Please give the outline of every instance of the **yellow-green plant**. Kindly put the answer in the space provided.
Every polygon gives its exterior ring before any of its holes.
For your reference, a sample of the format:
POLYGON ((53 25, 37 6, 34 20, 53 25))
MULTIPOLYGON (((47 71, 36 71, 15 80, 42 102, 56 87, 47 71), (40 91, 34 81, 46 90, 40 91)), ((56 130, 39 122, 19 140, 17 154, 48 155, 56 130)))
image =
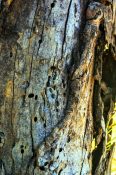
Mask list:
MULTIPOLYGON (((112 145, 116 143, 116 103, 115 101, 113 112, 112 111, 109 115, 109 117, 106 129, 106 150, 107 152, 110 151, 110 150, 112 146, 112 145)), ((114 149, 115 149, 115 150, 113 154, 113 156, 111 164, 111 175, 116 175, 116 145, 114 149)))

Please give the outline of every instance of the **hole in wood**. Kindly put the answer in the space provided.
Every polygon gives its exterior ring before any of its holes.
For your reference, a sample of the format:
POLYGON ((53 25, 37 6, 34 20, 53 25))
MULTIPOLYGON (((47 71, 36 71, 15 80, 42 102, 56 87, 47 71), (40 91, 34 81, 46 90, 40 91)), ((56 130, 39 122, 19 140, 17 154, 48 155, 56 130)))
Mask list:
POLYGON ((66 86, 66 84, 63 84, 63 88, 67 87, 66 86))
POLYGON ((42 43, 42 39, 40 39, 39 42, 40 45, 42 43))
POLYGON ((38 98, 38 95, 35 95, 35 100, 39 99, 38 98))
POLYGON ((41 171, 45 171, 45 167, 43 166, 39 166, 39 168, 41 171))
POLYGON ((45 162, 44 166, 48 165, 48 162, 45 162))
POLYGON ((55 2, 51 3, 51 8, 54 8, 55 7, 55 3, 53 3, 55 2))
POLYGON ((53 95, 52 93, 51 96, 54 100, 55 96, 54 93, 53 95))
POLYGON ((52 88, 49 88, 49 90, 52 94, 52 88))
POLYGON ((60 147, 59 152, 62 152, 63 149, 61 148, 60 147))
POLYGON ((56 105, 59 106, 59 101, 56 101, 56 105))
POLYGON ((66 86, 64 79, 62 79, 63 88, 67 87, 66 86))
POLYGON ((31 92, 28 96, 29 98, 33 98, 34 96, 33 92, 32 94, 31 92))
POLYGON ((23 144, 22 146, 21 144, 20 148, 24 148, 23 144))
POLYGON ((46 128, 46 123, 43 124, 44 128, 46 128))
POLYGON ((56 88, 55 84, 53 87, 54 91, 56 88))
POLYGON ((60 111, 58 110, 60 109, 56 108, 56 112, 60 111))
POLYGON ((34 117, 34 122, 37 122, 37 117, 34 117))
POLYGON ((52 148, 51 147, 50 152, 53 152, 54 149, 52 148))
POLYGON ((11 58, 13 55, 11 50, 10 55, 11 58))
POLYGON ((21 154, 25 153, 24 152, 24 149, 21 149, 21 154))
POLYGON ((50 80, 51 76, 48 76, 47 87, 51 86, 50 85, 50 80))
POLYGON ((69 135, 67 141, 69 144, 70 140, 70 136, 69 135))
POLYGON ((54 70, 57 68, 55 66, 51 66, 51 70, 55 71, 54 70))

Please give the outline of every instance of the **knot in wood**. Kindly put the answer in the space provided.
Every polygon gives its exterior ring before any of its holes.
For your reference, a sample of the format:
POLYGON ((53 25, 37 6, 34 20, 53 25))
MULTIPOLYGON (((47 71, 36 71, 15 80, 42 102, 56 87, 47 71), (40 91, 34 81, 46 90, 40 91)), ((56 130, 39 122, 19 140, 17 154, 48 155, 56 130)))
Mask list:
POLYGON ((86 12, 86 18, 87 20, 91 20, 95 22, 97 22, 98 20, 98 22, 102 20, 103 18, 103 4, 97 2, 94 2, 90 3, 86 12))

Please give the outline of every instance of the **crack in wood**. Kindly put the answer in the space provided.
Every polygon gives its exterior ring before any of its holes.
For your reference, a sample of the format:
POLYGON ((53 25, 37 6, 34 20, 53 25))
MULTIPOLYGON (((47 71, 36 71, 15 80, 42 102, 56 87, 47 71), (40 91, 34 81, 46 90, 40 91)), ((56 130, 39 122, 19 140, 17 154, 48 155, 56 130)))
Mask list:
POLYGON ((67 26, 70 12, 71 4, 72 4, 72 0, 70 0, 68 8, 67 15, 64 28, 64 32, 63 36, 64 34, 62 44, 61 56, 61 60, 63 58, 64 46, 66 38, 67 26))

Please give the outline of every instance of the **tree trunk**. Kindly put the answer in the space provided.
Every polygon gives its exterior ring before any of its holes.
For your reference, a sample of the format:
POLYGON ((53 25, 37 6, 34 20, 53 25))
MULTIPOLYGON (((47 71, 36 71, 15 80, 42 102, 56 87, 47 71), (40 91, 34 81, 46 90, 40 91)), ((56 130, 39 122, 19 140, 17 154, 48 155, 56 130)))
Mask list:
POLYGON ((109 112, 112 111, 115 102, 116 90, 116 49, 115 45, 116 29, 116 4, 115 0, 103 1, 95 2, 87 0, 0 0, 0 30, 1 34, 0 39, 0 110, 0 175, 88 175, 93 174, 97 175, 110 174, 110 169, 111 159, 114 147, 112 144, 107 152, 107 145, 108 135, 106 126, 109 119, 109 112), (92 150, 93 139, 95 139, 96 145, 96 149, 92 150))

